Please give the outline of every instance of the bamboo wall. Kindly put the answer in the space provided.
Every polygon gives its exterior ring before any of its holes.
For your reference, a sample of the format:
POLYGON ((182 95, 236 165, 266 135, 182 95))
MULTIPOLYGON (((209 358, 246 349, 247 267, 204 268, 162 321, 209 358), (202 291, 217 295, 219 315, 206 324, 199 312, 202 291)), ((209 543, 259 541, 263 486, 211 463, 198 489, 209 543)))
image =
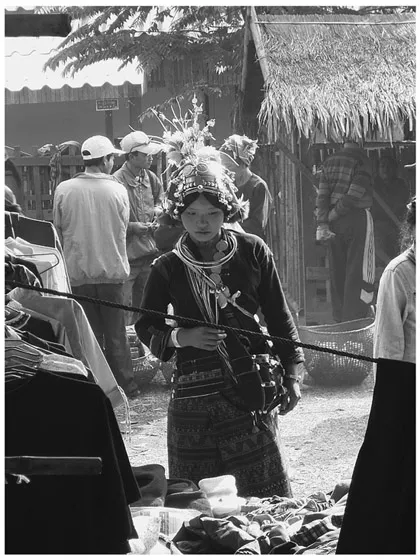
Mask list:
MULTIPOLYGON (((285 154, 274 145, 261 146, 257 152, 258 156, 253 167, 266 181, 273 199, 273 209, 268 224, 267 241, 273 253, 283 286, 288 296, 289 305, 296 307, 293 311, 304 313, 305 305, 304 272, 303 235, 300 183, 295 166, 285 154)), ((283 135, 279 138, 294 154, 297 150, 297 146, 290 135, 283 135)))

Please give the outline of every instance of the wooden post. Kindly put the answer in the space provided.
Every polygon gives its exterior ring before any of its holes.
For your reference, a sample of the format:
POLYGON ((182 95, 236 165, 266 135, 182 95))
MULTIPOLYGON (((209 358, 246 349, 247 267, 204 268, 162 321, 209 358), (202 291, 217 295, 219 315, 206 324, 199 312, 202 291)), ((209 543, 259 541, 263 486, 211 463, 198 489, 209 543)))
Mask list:
POLYGON ((276 143, 279 147, 285 154, 299 169, 306 178, 311 182, 317 192, 318 188, 318 182, 316 178, 312 173, 292 151, 279 139, 277 138, 276 143))
POLYGON ((105 111, 105 135, 109 138, 112 143, 114 143, 113 122, 113 111, 109 110, 110 111, 105 111))
MULTIPOLYGON (((297 184, 298 201, 298 209, 299 213, 298 218, 299 235, 301 255, 301 275, 300 279, 301 293, 301 302, 300 300, 301 311, 299 314, 300 324, 306 325, 307 299, 306 289, 305 264, 305 254, 304 231, 304 224, 303 203, 304 197, 303 193, 302 174, 300 170, 296 170, 298 186, 297 184)), ((298 156, 301 161, 302 156, 302 141, 299 137, 298 144, 298 156)))
POLYGON ((265 50, 262 42, 260 29, 257 22, 258 20, 255 9, 252 5, 250 8, 250 27, 255 46, 264 80, 266 84, 269 76, 269 71, 266 56, 265 50))
MULTIPOLYGON (((129 125, 132 129, 137 130, 142 130, 142 123, 138 121, 138 117, 142 111, 142 101, 141 96, 138 97, 131 97, 128 99, 129 105, 129 125)), ((129 132, 127 130, 127 135, 129 132)))
MULTIPOLYGON (((71 179, 77 172, 77 168, 76 165, 70 165, 69 168, 69 173, 71 179)), ((69 156, 75 156, 77 151, 76 147, 74 146, 70 146, 69 149, 69 156)))
MULTIPOLYGON (((32 169, 32 177, 33 183, 32 187, 35 195, 36 212, 35 219, 43 219, 42 197, 41 190, 41 184, 40 171, 39 166, 34 166, 32 169)), ((33 155, 36 156, 38 155, 38 147, 34 145, 33 150, 33 155)))
POLYGON ((377 192, 373 191, 373 197, 378 203, 382 208, 384 211, 390 218, 399 229, 401 227, 401 223, 400 221, 391 209, 377 192))
POLYGON ((245 91, 246 81, 247 77, 248 61, 248 47, 250 39, 250 29, 251 11, 251 7, 247 7, 247 14, 245 23, 244 38, 243 61, 242 65, 241 82, 241 87, 240 89, 242 96, 245 91))

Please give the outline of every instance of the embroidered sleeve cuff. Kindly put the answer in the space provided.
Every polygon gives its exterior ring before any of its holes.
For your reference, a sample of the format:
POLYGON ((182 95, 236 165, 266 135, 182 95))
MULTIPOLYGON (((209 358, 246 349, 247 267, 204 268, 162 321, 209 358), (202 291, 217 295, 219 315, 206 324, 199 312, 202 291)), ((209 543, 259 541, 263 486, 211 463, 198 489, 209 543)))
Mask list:
POLYGON ((164 331, 159 331, 155 328, 151 337, 150 342, 150 349, 153 355, 159 359, 165 362, 169 360, 173 356, 175 352, 175 348, 167 345, 169 341, 173 329, 170 329, 168 326, 168 329, 164 331))
POLYGON ((178 327, 176 328, 174 328, 171 333, 171 339, 174 347, 176 348, 180 348, 181 346, 181 345, 178 340, 178 335, 180 328, 178 327))

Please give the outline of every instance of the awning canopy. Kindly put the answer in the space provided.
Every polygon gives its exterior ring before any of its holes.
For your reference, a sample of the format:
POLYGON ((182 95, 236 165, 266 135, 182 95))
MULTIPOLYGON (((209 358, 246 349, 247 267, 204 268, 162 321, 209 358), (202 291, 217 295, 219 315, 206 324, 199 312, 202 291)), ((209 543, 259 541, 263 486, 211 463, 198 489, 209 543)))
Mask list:
POLYGON ((5 38, 5 105, 18 104, 75 101, 114 97, 141 97, 145 74, 132 63, 120 70, 121 60, 110 60, 99 62, 81 70, 73 77, 64 77, 61 71, 43 70, 45 64, 63 39, 52 37, 26 38, 5 38))

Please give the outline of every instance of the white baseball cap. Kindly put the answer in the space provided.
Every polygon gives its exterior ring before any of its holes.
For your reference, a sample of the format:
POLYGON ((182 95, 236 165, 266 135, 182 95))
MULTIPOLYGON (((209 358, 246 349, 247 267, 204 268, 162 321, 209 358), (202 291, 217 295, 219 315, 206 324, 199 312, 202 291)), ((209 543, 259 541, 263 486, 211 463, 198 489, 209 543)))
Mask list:
POLYGON ((82 144, 81 149, 81 153, 84 161, 87 161, 106 156, 110 154, 119 155, 125 154, 124 152, 114 147, 112 143, 106 136, 97 135, 89 138, 82 144))
POLYGON ((133 131, 127 135, 122 139, 120 144, 122 150, 126 153, 137 151, 147 155, 153 155, 157 153, 163 149, 163 146, 150 140, 149 136, 141 131, 133 131))

